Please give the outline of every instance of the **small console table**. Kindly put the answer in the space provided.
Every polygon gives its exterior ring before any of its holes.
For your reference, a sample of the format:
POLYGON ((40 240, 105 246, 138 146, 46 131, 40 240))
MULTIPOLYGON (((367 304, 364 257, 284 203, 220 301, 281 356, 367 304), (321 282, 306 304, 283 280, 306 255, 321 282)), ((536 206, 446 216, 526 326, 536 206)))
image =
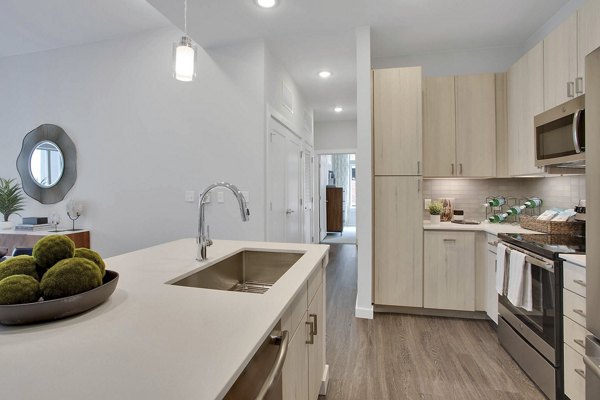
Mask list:
POLYGON ((64 231, 60 231, 56 232, 52 231, 41 231, 27 232, 11 230, 0 230, 0 247, 7 247, 8 251, 7 255, 11 255, 15 247, 33 247, 37 241, 41 239, 42 237, 55 234, 64 235, 72 239, 75 243, 76 248, 90 248, 90 230, 64 231))

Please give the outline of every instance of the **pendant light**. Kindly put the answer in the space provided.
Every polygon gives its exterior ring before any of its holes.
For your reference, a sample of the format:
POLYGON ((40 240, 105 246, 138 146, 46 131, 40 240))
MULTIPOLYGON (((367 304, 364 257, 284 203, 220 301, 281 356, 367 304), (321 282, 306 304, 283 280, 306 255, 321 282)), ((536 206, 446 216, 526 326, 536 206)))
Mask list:
POLYGON ((193 45, 191 40, 187 35, 187 0, 184 0, 184 35, 179 42, 173 43, 173 75, 175 79, 182 81, 192 81, 196 75, 197 53, 197 47, 193 45))

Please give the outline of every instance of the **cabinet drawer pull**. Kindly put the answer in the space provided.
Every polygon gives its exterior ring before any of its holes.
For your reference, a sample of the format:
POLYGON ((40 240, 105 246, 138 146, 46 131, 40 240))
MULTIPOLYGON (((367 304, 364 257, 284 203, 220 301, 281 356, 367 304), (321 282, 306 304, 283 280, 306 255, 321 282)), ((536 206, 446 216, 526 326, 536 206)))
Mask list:
POLYGON ((421 174, 420 173, 420 161, 417 161, 417 175, 421 174))
POLYGON ((313 322, 305 322, 306 325, 309 325, 310 329, 309 333, 310 337, 310 339, 306 340, 305 343, 308 344, 314 344, 314 337, 313 328, 314 330, 313 322))
POLYGON ((583 310, 579 309, 573 309, 573 312, 579 315, 584 318, 586 318, 586 314, 583 310))
POLYGON ((585 348, 585 345, 583 340, 579 339, 574 339, 573 341, 578 345, 584 348, 585 348))
POLYGON ((463 173, 463 164, 461 163, 459 163, 459 174, 462 175, 463 173))
POLYGON ((488 245, 496 247, 497 246, 499 242, 497 241, 493 241, 495 242, 488 242, 488 245))
POLYGON ((575 372, 583 378, 585 379, 585 374, 584 370, 580 369, 574 369, 575 372))
POLYGON ((451 175, 454 175, 454 170, 455 168, 454 163, 451 163, 451 175))
POLYGON ((317 314, 309 314, 309 317, 314 318, 313 323, 314 321, 314 328, 313 333, 315 336, 318 335, 318 319, 317 314))
POLYGON ((580 279, 575 279, 577 280, 573 280, 574 283, 584 287, 586 287, 586 282, 580 279))
POLYGON ((456 239, 452 239, 446 238, 442 240, 445 242, 456 242, 456 239))
POLYGON ((583 78, 581 77, 577 77, 575 81, 575 88, 576 94, 583 94, 584 87, 583 84, 583 78))
POLYGON ((570 81, 572 82, 567 82, 567 97, 575 97, 574 82, 570 81))

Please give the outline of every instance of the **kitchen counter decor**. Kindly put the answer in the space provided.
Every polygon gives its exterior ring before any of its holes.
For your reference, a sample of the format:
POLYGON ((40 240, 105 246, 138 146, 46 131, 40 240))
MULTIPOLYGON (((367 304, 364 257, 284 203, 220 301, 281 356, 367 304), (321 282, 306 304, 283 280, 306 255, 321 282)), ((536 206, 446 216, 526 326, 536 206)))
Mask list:
POLYGON ((540 220, 536 217, 521 215, 519 219, 520 226, 526 229, 532 230, 544 233, 554 234, 575 235, 585 235, 585 223, 580 221, 548 221, 540 220))
POLYGON ((104 302, 115 290, 119 276, 117 272, 105 270, 104 262, 99 254, 89 249, 76 249, 72 240, 62 235, 52 235, 43 238, 35 245, 32 256, 17 256, 0 263, 0 324, 9 325, 18 325, 59 319, 78 314, 88 310, 104 302))

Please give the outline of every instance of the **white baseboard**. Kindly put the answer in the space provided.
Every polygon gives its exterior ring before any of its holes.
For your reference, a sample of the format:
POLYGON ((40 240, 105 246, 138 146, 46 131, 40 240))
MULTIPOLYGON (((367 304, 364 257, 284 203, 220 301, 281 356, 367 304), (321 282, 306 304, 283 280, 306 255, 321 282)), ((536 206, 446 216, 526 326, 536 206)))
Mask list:
POLYGON ((369 319, 373 319, 374 317, 374 311, 373 306, 369 307, 362 307, 356 306, 355 309, 355 317, 358 318, 369 319))
POLYGON ((329 366, 327 363, 324 367, 322 381, 319 393, 321 395, 326 396, 328 387, 329 379, 329 366))

